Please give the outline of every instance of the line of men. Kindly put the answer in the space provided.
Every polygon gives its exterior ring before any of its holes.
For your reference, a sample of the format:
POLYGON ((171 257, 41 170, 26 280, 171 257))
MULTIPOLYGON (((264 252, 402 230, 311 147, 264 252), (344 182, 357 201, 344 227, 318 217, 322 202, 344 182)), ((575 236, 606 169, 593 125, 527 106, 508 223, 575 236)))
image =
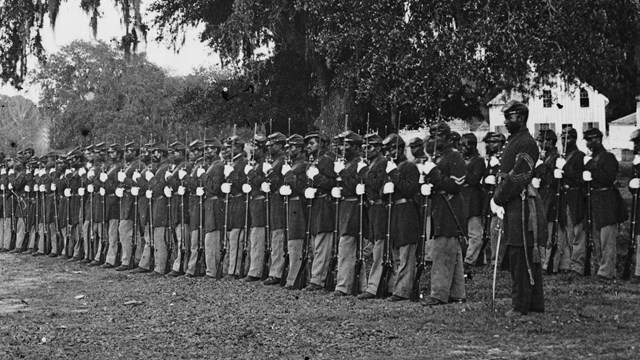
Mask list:
MULTIPOLYGON (((361 300, 380 298, 396 301, 418 298, 420 269, 430 264, 431 290, 422 304, 429 306, 466 301, 464 268, 488 262, 510 266, 514 280, 525 273, 540 246, 548 245, 543 266, 550 272, 585 273, 590 241, 595 246, 594 263, 598 276, 606 280, 615 277, 615 241, 618 224, 626 219, 626 208, 613 184, 618 166, 614 156, 602 147, 602 133, 593 128, 583 133, 592 154, 588 157, 576 148, 576 131, 571 128, 562 129, 563 155, 557 153, 555 132, 542 130, 537 138, 538 145, 525 157, 519 148, 503 155, 527 133, 528 108, 517 101, 504 107, 505 118, 521 123, 519 128, 511 125, 509 142, 501 133, 490 132, 484 137, 486 157, 479 156, 475 134, 457 135, 445 122, 431 126, 429 140, 414 139, 408 144, 414 159, 407 159, 404 140, 397 134, 382 137, 346 131, 331 139, 317 132, 288 137, 278 132, 266 136, 256 135, 248 145, 235 134, 222 142, 215 138, 168 145, 160 143, 94 144, 62 155, 51 153, 38 159, 31 148, 21 152, 0 170, 0 189, 2 193, 0 237, 3 251, 64 258, 118 271, 174 276, 237 279, 310 291, 329 290, 336 296, 356 295, 361 300), (510 220, 508 203, 523 195, 516 219, 510 220), (544 228, 524 227, 525 206, 527 219, 546 219, 544 228), (589 193, 592 217, 587 216, 585 193, 589 193), (371 268, 365 274, 364 257, 372 256, 371 268), (548 238, 548 244, 538 244, 536 238, 548 238), (530 245, 522 246, 522 239, 532 239, 530 245), (529 164, 528 158, 540 159, 537 164, 529 164), (528 185, 530 201, 524 206, 528 185), (512 231, 517 219, 521 230, 512 231), (500 231, 505 237, 499 246, 500 231), (585 228, 594 229, 587 237, 585 228)), ((522 314, 543 310, 543 306, 519 307, 514 292, 514 310, 522 314)), ((536 290, 541 299, 542 281, 536 278, 536 290)))

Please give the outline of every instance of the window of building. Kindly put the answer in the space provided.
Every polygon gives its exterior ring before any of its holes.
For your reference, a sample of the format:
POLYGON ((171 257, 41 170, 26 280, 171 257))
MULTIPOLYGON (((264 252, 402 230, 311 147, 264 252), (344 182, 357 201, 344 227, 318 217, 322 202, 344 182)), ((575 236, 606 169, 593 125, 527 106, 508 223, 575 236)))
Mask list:
POLYGON ((584 108, 585 107, 589 107, 589 95, 586 89, 582 88, 580 90, 580 107, 584 108))
POLYGON ((535 132, 535 136, 537 137, 541 130, 546 130, 550 129, 554 131, 555 132, 556 127, 554 123, 536 123, 535 125, 534 123, 535 132))
POLYGON ((543 103, 543 107, 548 108, 549 108, 552 106, 552 102, 551 91, 549 90, 543 90, 543 96, 542 94, 543 103))
POLYGON ((597 122, 584 122, 583 125, 583 132, 589 129, 594 128, 599 128, 599 123, 597 122))
POLYGON ((505 126, 503 125, 498 125, 495 127, 495 131, 503 134, 508 135, 508 132, 505 126))

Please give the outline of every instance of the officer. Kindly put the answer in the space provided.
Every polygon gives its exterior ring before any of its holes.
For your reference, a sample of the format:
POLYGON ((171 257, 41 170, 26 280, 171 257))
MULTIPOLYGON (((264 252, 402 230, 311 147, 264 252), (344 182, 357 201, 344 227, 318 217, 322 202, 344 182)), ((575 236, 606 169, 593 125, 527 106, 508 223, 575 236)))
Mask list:
POLYGON ((468 267, 476 264, 479 256, 483 258, 484 254, 480 254, 482 249, 483 241, 482 214, 484 201, 481 183, 485 170, 486 170, 484 161, 480 156, 477 147, 477 137, 472 133, 467 133, 462 135, 460 143, 461 153, 466 164, 466 175, 462 190, 464 204, 464 208, 468 225, 467 230, 469 242, 464 261, 464 265, 468 267))
POLYGON ((498 228, 498 223, 499 219, 496 215, 490 208, 489 203, 494 193, 500 167, 500 159, 502 154, 502 150, 506 141, 506 137, 502 133, 494 132, 488 132, 483 139, 485 146, 485 172, 483 176, 483 188, 486 206, 483 211, 484 218, 483 227, 485 229, 489 227, 491 253, 490 257, 492 267, 497 259, 500 269, 503 261, 506 248, 505 241, 501 241, 499 250, 497 252, 497 245, 498 233, 503 230, 498 228))

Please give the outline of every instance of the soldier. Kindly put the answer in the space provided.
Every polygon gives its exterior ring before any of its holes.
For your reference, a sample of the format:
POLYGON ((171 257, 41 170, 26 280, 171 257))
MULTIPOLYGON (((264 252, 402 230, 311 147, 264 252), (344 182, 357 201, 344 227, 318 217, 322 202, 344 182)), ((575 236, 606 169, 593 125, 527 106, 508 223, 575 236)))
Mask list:
POLYGON ((424 149, 424 142, 420 137, 416 137, 411 139, 409 143, 410 150, 414 160, 412 161, 416 164, 422 164, 427 161, 427 156, 424 149))
POLYGON ((81 185, 81 180, 77 170, 83 165, 83 153, 77 148, 66 154, 68 167, 65 171, 62 181, 64 189, 63 192, 64 198, 61 203, 62 215, 62 220, 65 226, 64 233, 66 238, 66 244, 69 258, 69 262, 82 260, 82 245, 80 241, 81 236, 79 227, 80 219, 80 197, 77 192, 81 185))
MULTIPOLYGON (((629 187, 633 196, 639 191, 640 187, 640 130, 636 129, 631 135, 630 140, 635 145, 633 150, 635 155, 633 161, 633 177, 629 183, 629 187)), ((629 246, 633 246, 631 241, 635 241, 635 271, 631 279, 632 283, 640 283, 640 223, 637 219, 631 219, 631 223, 635 222, 635 238, 630 240, 629 246)), ((577 250, 575 245, 574 248, 574 258, 577 257, 575 254, 577 250)), ((632 208, 632 214, 634 213, 632 208)), ((631 259, 627 260, 631 262, 631 259)), ((637 211, 635 215, 637 216, 637 211)))
POLYGON ((206 197, 205 206, 205 256, 207 267, 205 276, 208 278, 215 278, 219 270, 222 274, 221 248, 222 250, 225 235, 222 234, 225 214, 224 213, 224 201, 222 198, 221 185, 225 182, 224 171, 224 163, 219 156, 222 144, 218 139, 214 138, 205 140, 205 157, 211 164, 204 175, 205 193, 206 197))
POLYGON ((25 230, 28 216, 27 209, 27 202, 28 198, 24 190, 26 183, 26 170, 21 156, 14 159, 12 168, 8 173, 8 180, 7 189, 12 194, 11 199, 14 212, 13 229, 15 239, 15 248, 10 251, 12 253, 21 253, 25 244, 25 230))
POLYGON ((558 248, 555 267, 563 271, 570 268, 571 276, 582 275, 584 271, 584 258, 586 253, 584 228, 583 224, 586 206, 584 194, 584 182, 582 178, 584 167, 583 161, 585 154, 576 147, 577 133, 573 127, 565 127, 562 131, 563 156, 556 161, 556 177, 562 181, 562 193, 560 205, 558 248))
POLYGON ((224 143, 225 149, 223 155, 227 162, 224 168, 225 182, 221 186, 222 193, 229 195, 229 199, 228 210, 226 214, 227 231, 226 235, 229 243, 229 265, 225 279, 229 280, 239 278, 239 275, 247 272, 240 269, 243 246, 245 219, 246 204, 244 199, 243 186, 247 181, 247 177, 245 173, 245 167, 248 163, 244 149, 244 141, 235 135, 228 138, 224 143))
POLYGON ((498 228, 499 219, 495 213, 490 208, 489 203, 494 193, 497 182, 497 178, 500 168, 500 160, 503 147, 506 141, 505 137, 502 133, 494 132, 488 132, 483 139, 485 143, 485 172, 483 176, 483 187, 486 205, 483 211, 484 218, 483 227, 488 229, 491 242, 490 244, 491 250, 491 265, 493 266, 497 258, 499 267, 501 267, 506 248, 505 241, 501 241, 500 245, 500 249, 497 249, 497 245, 498 233, 503 230, 498 228))
MULTIPOLYGON (((550 250, 555 232, 560 229, 555 229, 554 224, 556 219, 559 215, 556 205, 559 180, 554 177, 554 171, 556 167, 556 161, 560 156, 556 147, 557 137, 553 130, 549 129, 542 129, 539 133, 536 139, 540 152, 540 157, 536 163, 535 176, 532 182, 539 192, 543 202, 547 217, 547 224, 549 237, 546 243, 546 254, 543 269, 547 269, 550 258, 551 251, 550 250)), ((557 273, 557 269, 553 266, 551 272, 557 273)))
MULTIPOLYGON (((147 178, 149 190, 151 190, 153 199, 151 213, 151 220, 153 224, 154 266, 152 276, 163 276, 167 271, 169 257, 173 241, 169 232, 170 226, 168 205, 172 195, 172 190, 168 182, 171 175, 170 169, 172 165, 171 160, 167 158, 169 150, 167 146, 163 144, 159 144, 154 147, 152 154, 158 166, 156 173, 147 178)), ((149 172, 144 175, 149 176, 149 172)))
POLYGON ((252 169, 247 173, 248 183, 251 187, 251 201, 249 205, 250 210, 251 228, 249 236, 250 244, 250 268, 248 274, 242 281, 249 282, 257 281, 268 274, 263 274, 263 265, 265 261, 266 220, 265 201, 265 194, 260 190, 261 184, 266 180, 262 167, 265 160, 268 149, 266 145, 267 139, 262 135, 256 135, 253 140, 252 149, 252 158, 250 162, 252 169))
POLYGON ((436 150, 439 154, 435 163, 429 161, 423 165, 422 170, 429 183, 433 184, 432 214, 434 242, 431 257, 433 263, 431 271, 431 296, 422 304, 426 306, 432 306, 456 302, 466 302, 466 297, 464 279, 463 258, 461 246, 458 237, 463 236, 466 228, 464 201, 461 191, 466 177, 466 166, 461 154, 454 148, 456 135, 452 140, 450 127, 445 123, 439 123, 431 126, 430 131, 436 150))
POLYGON ((539 242, 547 239, 547 228, 541 199, 537 191, 530 183, 534 175, 535 162, 539 157, 539 149, 527 129, 528 108, 519 101, 511 101, 502 108, 505 118, 505 126, 510 134, 502 156, 502 162, 499 176, 502 180, 498 184, 491 205, 492 209, 503 221, 505 242, 507 243, 507 253, 513 285, 512 292, 512 308, 505 315, 509 317, 525 315, 531 312, 544 312, 544 303, 541 261, 538 246, 539 242))
POLYGON ((169 221, 173 232, 170 236, 169 241, 173 241, 171 257, 173 260, 171 270, 167 276, 176 277, 184 274, 184 260, 181 256, 185 255, 186 249, 190 244, 191 231, 189 213, 189 197, 186 191, 183 180, 191 171, 194 163, 187 158, 187 146, 179 141, 170 144, 173 154, 170 158, 173 164, 168 184, 173 194, 170 200, 171 213, 169 215, 169 221))
POLYGON ((25 185, 24 190, 28 205, 28 217, 26 223, 26 230, 29 236, 27 248, 25 254, 32 254, 37 251, 37 236, 39 214, 38 216, 39 207, 37 204, 38 199, 35 182, 37 167, 38 169, 38 161, 32 158, 26 163, 25 185))
POLYGON ((327 152, 328 139, 323 137, 316 130, 305 135, 306 148, 308 157, 307 180, 307 187, 305 191, 305 198, 313 203, 310 210, 313 216, 308 219, 310 232, 313 239, 313 260, 311 270, 311 278, 308 286, 303 289, 309 291, 316 291, 324 288, 329 269, 332 248, 334 243, 333 236, 335 211, 329 195, 336 182, 333 169, 335 156, 332 152, 327 152))
POLYGON ((108 226, 108 251, 102 268, 111 269, 119 265, 119 251, 122 246, 119 240, 120 198, 116 196, 115 191, 118 185, 118 174, 123 166, 123 160, 124 148, 118 142, 110 145, 107 152, 109 157, 109 163, 104 172, 100 173, 99 178, 101 188, 99 191, 105 203, 106 214, 104 226, 108 226))
POLYGON ((151 156, 151 152, 155 148, 156 144, 152 141, 143 146, 140 150, 140 158, 142 165, 147 164, 140 172, 134 172, 131 179, 137 185, 131 189, 137 188, 138 198, 138 215, 140 219, 140 226, 143 230, 143 234, 144 244, 141 251, 138 267, 133 270, 132 273, 146 273, 150 271, 154 265, 154 255, 155 249, 153 243, 153 228, 152 215, 153 192, 149 186, 149 180, 152 179, 159 166, 162 157, 151 156))
MULTIPOLYGON (((81 263, 91 263, 94 256, 93 252, 95 251, 95 241, 94 220, 93 193, 89 191, 89 184, 90 180, 88 179, 89 171, 93 169, 96 161, 96 156, 94 152, 94 145, 92 144, 84 148, 84 156, 86 163, 78 169, 78 174, 80 178, 80 186, 78 190, 78 194, 80 197, 83 204, 83 211, 82 228, 81 232, 83 236, 84 257, 81 263)), ((93 185, 91 183, 91 189, 93 189, 93 185)), ((34 183, 34 190, 36 186, 34 183)))
POLYGON ((334 171, 340 178, 339 187, 335 188, 333 198, 341 198, 339 212, 340 216, 338 237, 340 237, 338 248, 338 270, 336 280, 336 288, 334 294, 344 296, 352 293, 352 288, 359 285, 354 283, 355 276, 356 248, 360 226, 359 211, 359 195, 356 188, 360 185, 363 176, 362 171, 366 166, 360 157, 359 150, 362 145, 362 137, 352 131, 347 131, 339 135, 342 141, 341 149, 345 158, 335 162, 334 171))
POLYGON ((624 222, 628 216, 626 206, 614 184, 618 170, 618 162, 613 154, 607 151, 602 144, 603 133, 598 128, 592 128, 585 131, 583 135, 591 154, 584 157, 585 168, 583 179, 591 189, 591 204, 593 224, 592 234, 593 238, 595 255, 595 262, 598 268, 597 275, 602 281, 609 281, 614 279, 616 272, 616 240, 618 233, 617 224, 624 222))
MULTIPOLYGON (((304 154, 304 150, 305 144, 304 139, 301 135, 295 134, 287 138, 288 152, 288 161, 282 168, 282 173, 284 177, 283 184, 280 189, 280 194, 284 196, 288 196, 289 205, 288 222, 288 253, 290 261, 289 270, 286 282, 285 289, 292 289, 301 267, 302 263, 304 237, 306 234, 307 222, 305 218, 307 209, 304 197, 304 191, 306 187, 306 175, 307 163, 304 154)), ((306 278, 306 269, 302 269, 304 278, 306 278)))
POLYGON ((284 199, 277 190, 283 183, 282 170, 285 160, 284 146, 286 142, 286 137, 282 134, 278 132, 268 135, 267 146, 269 146, 270 158, 262 164, 262 170, 266 177, 266 181, 262 183, 261 187, 266 196, 270 196, 270 222, 272 249, 269 276, 264 282, 265 285, 273 285, 280 284, 282 274, 284 270, 285 260, 284 248, 285 244, 284 234, 285 218, 284 199))
POLYGON ((472 133, 467 133, 462 136, 460 143, 461 153, 466 164, 466 175, 462 190, 467 222, 467 230, 469 242, 464 263, 466 267, 472 266, 476 264, 479 256, 485 256, 481 254, 483 242, 482 214, 484 201, 481 183, 485 170, 486 170, 484 160, 481 158, 477 149, 477 137, 472 133))
POLYGON ((57 257, 61 255, 62 247, 61 235, 59 230, 58 197, 58 182, 64 171, 64 162, 58 154, 52 152, 47 155, 49 161, 46 165, 48 169, 47 174, 48 175, 45 179, 45 190, 46 194, 45 201, 45 209, 46 229, 48 232, 51 251, 48 257, 57 257))
POLYGON ((198 258, 198 252, 199 248, 204 246, 204 188, 201 180, 209 164, 204 157, 204 143, 200 140, 193 140, 189 145, 190 171, 185 173, 179 173, 179 178, 182 174, 181 186, 185 187, 189 195, 188 207, 191 232, 189 242, 185 244, 186 249, 189 249, 188 253, 189 255, 184 261, 184 271, 186 277, 200 276, 202 274, 196 274, 196 265, 198 258), (197 191, 201 186, 202 199, 197 191))
POLYGON ((10 183, 10 177, 15 176, 14 163, 13 158, 7 158, 5 161, 4 166, 0 172, 0 189, 2 192, 3 223, 2 224, 3 229, 2 234, 2 247, 0 248, 2 252, 8 252, 13 249, 12 244, 12 238, 14 234, 13 224, 14 212, 14 198, 11 189, 8 188, 10 183))
POLYGON ((102 142, 97 144, 93 147, 94 159, 93 167, 87 171, 87 182, 86 187, 90 197, 91 197, 93 217, 92 221, 93 225, 92 233, 94 240, 94 259, 90 262, 88 266, 93 267, 104 264, 102 258, 107 249, 108 244, 107 223, 106 201, 105 201, 106 191, 102 185, 101 178, 107 181, 106 172, 108 167, 107 160, 107 148, 106 143, 102 142))

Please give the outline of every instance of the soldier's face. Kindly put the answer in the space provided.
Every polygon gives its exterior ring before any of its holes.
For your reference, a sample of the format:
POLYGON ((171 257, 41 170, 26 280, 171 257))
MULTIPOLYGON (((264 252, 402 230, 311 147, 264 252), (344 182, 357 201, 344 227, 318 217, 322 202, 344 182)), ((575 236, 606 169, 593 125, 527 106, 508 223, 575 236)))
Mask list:
POLYGON ((499 152, 502 144, 502 142, 498 142, 493 141, 489 142, 486 142, 485 145, 486 153, 490 155, 495 154, 499 152))
POLYGON ((205 149, 204 154, 206 159, 210 160, 218 156, 218 154, 215 147, 205 147, 205 149))
POLYGON ((598 148, 601 144, 601 139, 597 137, 594 137, 586 139, 586 143, 587 147, 590 151, 593 151, 598 148))
POLYGON ((317 155, 318 151, 320 147, 320 144, 317 138, 312 138, 307 141, 306 148, 308 154, 311 155, 317 155))
POLYGON ((508 133, 513 133, 520 129, 521 125, 521 122, 519 114, 515 113, 511 114, 505 115, 505 119, 504 124, 505 128, 510 132, 508 133))
POLYGON ((424 151, 422 146, 411 146, 410 148, 411 152, 414 157, 418 157, 424 155, 424 151))
POLYGON ((381 147, 370 144, 367 148, 367 158, 370 159, 371 159, 379 155, 381 151, 381 147))
POLYGON ((151 157, 152 161, 157 163, 158 161, 159 163, 162 158, 162 152, 161 152, 158 150, 154 150, 151 155, 151 157))

